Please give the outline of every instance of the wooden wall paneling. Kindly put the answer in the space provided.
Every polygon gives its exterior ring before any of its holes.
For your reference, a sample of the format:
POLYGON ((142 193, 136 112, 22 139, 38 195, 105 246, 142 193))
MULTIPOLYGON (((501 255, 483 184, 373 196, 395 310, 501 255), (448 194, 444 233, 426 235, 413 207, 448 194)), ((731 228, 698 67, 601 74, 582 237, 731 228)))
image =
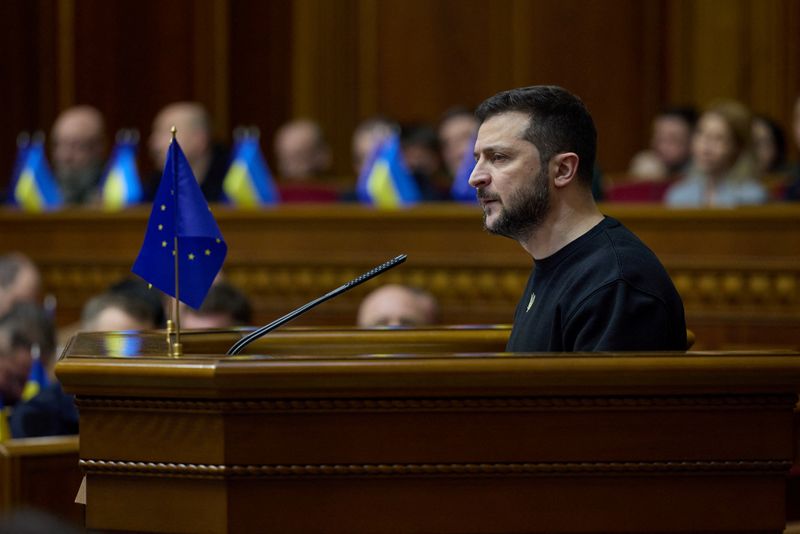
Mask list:
POLYGON ((0 19, 2 26, 0 45, 4 56, 0 63, 0 101, 7 104, 4 111, 3 126, 0 130, 0 193, 4 193, 8 187, 16 152, 16 137, 22 131, 31 132, 37 130, 48 131, 57 109, 58 83, 56 72, 56 4, 46 0, 34 1, 13 0, 0 2, 0 19))
POLYGON ((229 83, 229 0, 207 0, 195 3, 194 20, 194 80, 196 99, 206 104, 213 121, 212 126, 215 137, 220 140, 227 140, 231 137, 230 118, 230 101, 228 93, 229 83))
POLYGON ((454 105, 474 106, 493 93, 513 87, 515 79, 512 64, 514 41, 512 31, 514 16, 514 4, 510 0, 488 3, 472 0, 462 2, 447 0, 433 3, 422 0, 391 0, 378 3, 379 29, 378 42, 379 86, 379 110, 403 122, 422 121, 435 122, 443 111, 454 105))
POLYGON ((58 100, 59 110, 74 105, 75 101, 75 26, 74 18, 75 14, 75 0, 62 0, 57 2, 58 44, 57 55, 58 61, 57 65, 58 77, 58 100))
POLYGON ((195 11, 203 8, 203 4, 185 0, 170 2, 141 2, 134 0, 107 2, 96 0, 83 0, 76 4, 76 102, 96 105, 106 116, 108 130, 112 137, 119 128, 137 127, 143 140, 138 160, 143 177, 147 177, 154 170, 145 146, 154 116, 165 105, 176 100, 199 100, 195 82, 195 53, 197 36, 195 32, 195 11))
POLYGON ((267 2, 256 0, 236 0, 229 3, 229 51, 228 94, 230 114, 229 129, 244 125, 255 125, 261 129, 262 145, 269 164, 273 161, 272 138, 278 127, 292 116, 293 69, 292 59, 295 54, 295 46, 292 39, 294 3, 288 0, 274 0, 267 2))
MULTIPOLYGON (((293 31, 293 42, 294 46, 291 107, 294 117, 307 117, 318 121, 326 133, 334 155, 334 171, 338 174, 349 175, 353 174, 350 158, 351 134, 357 123, 359 112, 360 79, 357 72, 358 50, 361 27, 359 3, 355 0, 343 0, 336 2, 321 0, 299 0, 294 4, 293 31)), ((367 42, 361 46, 372 46, 367 42)))
POLYGON ((658 6, 627 0, 615 0, 611 2, 584 2, 574 0, 557 3, 539 2, 531 10, 527 31, 527 44, 533 50, 526 78, 522 74, 515 77, 524 84, 555 84, 563 86, 580 96, 586 103, 593 115, 599 131, 599 164, 606 170, 625 169, 632 154, 639 149, 648 137, 647 121, 657 108, 653 94, 660 94, 661 76, 659 67, 660 43, 658 28, 658 6))

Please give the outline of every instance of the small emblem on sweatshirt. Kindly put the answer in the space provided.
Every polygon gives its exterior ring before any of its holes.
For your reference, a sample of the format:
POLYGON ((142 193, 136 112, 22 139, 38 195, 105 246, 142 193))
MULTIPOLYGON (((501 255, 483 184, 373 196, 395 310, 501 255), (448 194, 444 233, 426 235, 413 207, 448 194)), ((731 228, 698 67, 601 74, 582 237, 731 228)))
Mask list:
POLYGON ((527 306, 526 313, 529 311, 534 303, 536 296, 534 293, 532 293, 528 304, 527 306))

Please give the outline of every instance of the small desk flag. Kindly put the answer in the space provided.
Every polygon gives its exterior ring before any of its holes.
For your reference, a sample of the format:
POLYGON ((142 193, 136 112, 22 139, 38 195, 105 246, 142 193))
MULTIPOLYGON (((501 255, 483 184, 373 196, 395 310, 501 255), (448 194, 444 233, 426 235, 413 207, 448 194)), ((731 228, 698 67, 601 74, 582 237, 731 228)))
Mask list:
POLYGON ((27 401, 35 397, 38 393, 46 388, 49 384, 48 376, 40 357, 39 349, 38 345, 34 345, 31 350, 32 354, 32 363, 28 378, 23 390, 21 397, 22 401, 27 401))
POLYGON ((460 164, 454 177, 451 189, 451 198, 456 201, 477 203, 476 189, 469 185, 469 179, 475 166, 474 149, 476 139, 474 136, 463 156, 460 164))
POLYGON ((357 194, 360 201, 373 204, 380 208, 392 208, 415 203, 420 201, 422 197, 419 187, 411 174, 402 158, 401 147, 398 135, 393 134, 376 147, 369 161, 360 174, 357 186, 357 194))
POLYGON ((175 257, 177 253, 179 269, 179 300, 196 309, 200 307, 223 263, 227 250, 227 246, 186 158, 177 142, 174 138, 168 149, 165 167, 155 198, 142 248, 133 266, 132 271, 157 288, 175 298, 175 257), (175 251, 176 237, 178 246, 175 251))
POLYGON ((233 151, 232 163, 223 181, 223 189, 228 199, 236 206, 252 208, 266 204, 273 204, 279 202, 280 198, 272 176, 260 148, 258 136, 248 135, 237 141, 233 151))
POLYGON ((136 163, 136 142, 127 138, 118 140, 113 150, 108 166, 108 170, 101 183, 101 197, 103 206, 108 210, 118 210, 138 203, 142 200, 143 194, 141 183, 136 163))
POLYGON ((47 163, 43 141, 34 139, 24 150, 24 158, 17 174, 12 182, 11 193, 12 202, 19 206, 25 211, 38 212, 59 208, 63 203, 63 199, 57 183, 47 163))

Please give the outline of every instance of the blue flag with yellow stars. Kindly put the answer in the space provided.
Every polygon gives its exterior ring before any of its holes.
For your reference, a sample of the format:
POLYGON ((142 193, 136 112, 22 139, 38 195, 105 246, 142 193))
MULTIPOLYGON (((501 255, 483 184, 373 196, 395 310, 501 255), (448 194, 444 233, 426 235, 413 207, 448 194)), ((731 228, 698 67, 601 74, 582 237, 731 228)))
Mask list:
POLYGON ((178 256, 179 282, 179 300, 196 309, 200 307, 223 263, 227 250, 227 246, 189 165, 177 141, 173 139, 169 147, 164 171, 155 198, 142 248, 131 270, 156 288, 175 298, 175 256, 178 256))

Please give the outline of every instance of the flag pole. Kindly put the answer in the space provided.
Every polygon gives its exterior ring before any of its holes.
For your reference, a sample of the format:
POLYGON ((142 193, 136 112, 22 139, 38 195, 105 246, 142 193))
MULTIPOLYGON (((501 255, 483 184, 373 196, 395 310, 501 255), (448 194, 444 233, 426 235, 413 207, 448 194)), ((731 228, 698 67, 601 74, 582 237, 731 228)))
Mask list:
MULTIPOLYGON (((180 342, 180 329, 179 284, 179 256, 177 230, 177 224, 175 227, 174 245, 175 293, 174 315, 175 319, 175 341, 172 345, 172 355, 176 357, 182 355, 182 346, 180 342)), ((177 184, 173 184, 173 189, 175 197, 175 216, 177 220, 178 198, 177 200, 178 189, 177 184)), ((171 128, 172 139, 172 143, 176 142, 176 136, 177 130, 174 124, 171 128)), ((177 180, 177 172, 173 172, 173 179, 177 180)), ((173 165, 178 164, 173 159, 173 165)))

